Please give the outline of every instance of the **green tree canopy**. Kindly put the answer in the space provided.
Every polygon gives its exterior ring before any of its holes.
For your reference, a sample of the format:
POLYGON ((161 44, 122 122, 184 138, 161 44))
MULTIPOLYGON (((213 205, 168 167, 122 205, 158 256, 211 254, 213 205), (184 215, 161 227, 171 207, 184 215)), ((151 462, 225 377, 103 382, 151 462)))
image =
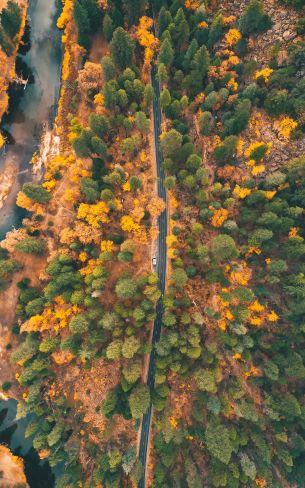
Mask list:
POLYGON ((111 50, 113 59, 116 66, 120 69, 124 69, 132 64, 135 46, 133 39, 129 35, 122 27, 118 27, 114 32, 111 44, 111 50))

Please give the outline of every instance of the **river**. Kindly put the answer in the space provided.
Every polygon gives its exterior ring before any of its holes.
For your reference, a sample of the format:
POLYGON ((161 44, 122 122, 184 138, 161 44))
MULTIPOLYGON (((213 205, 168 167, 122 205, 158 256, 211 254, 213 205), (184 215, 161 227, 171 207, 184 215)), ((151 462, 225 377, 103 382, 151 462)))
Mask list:
MULTIPOLYGON (((29 0, 28 18, 30 27, 30 49, 24 54, 19 54, 17 65, 22 76, 31 74, 27 88, 13 86, 10 90, 10 106, 8 115, 4 119, 1 127, 9 134, 10 143, 0 155, 0 171, 5 169, 8 164, 14 164, 16 179, 12 189, 3 207, 0 211, 0 239, 4 237, 6 233, 14 227, 19 228, 24 214, 16 205, 16 196, 23 182, 32 179, 32 173, 29 163, 33 155, 38 149, 41 136, 44 130, 51 130, 55 116, 60 87, 61 61, 62 57, 61 46, 61 33, 56 27, 56 22, 61 4, 58 0, 29 0), (17 173, 25 170, 29 170, 21 175, 17 173)), ((24 435, 27 419, 15 421, 16 404, 14 400, 0 401, 0 443, 4 443, 9 446, 14 453, 23 457, 25 462, 25 470, 30 488, 52 488, 54 484, 54 478, 47 463, 40 462, 37 454, 32 447, 31 440, 25 439, 24 435)))
MULTIPOLYGON (((24 55, 20 55, 16 66, 25 62, 34 79, 34 83, 29 82, 25 89, 22 85, 11 88, 10 109, 9 114, 3 120, 2 128, 8 132, 14 143, 7 146, 0 156, 0 170, 13 162, 17 176, 12 189, 3 207, 0 211, 0 238, 4 237, 7 231, 20 225, 24 213, 15 204, 17 192, 24 181, 32 179, 31 170, 29 163, 33 155, 38 148, 43 129, 47 129, 54 119, 60 87, 61 55, 61 33, 56 27, 56 20, 60 6, 57 0, 29 0, 28 16, 31 30, 30 39, 30 50, 24 55), (17 174, 26 170, 29 172, 19 175, 17 174)), ((26 75, 21 69, 21 75, 27 79, 26 75)))

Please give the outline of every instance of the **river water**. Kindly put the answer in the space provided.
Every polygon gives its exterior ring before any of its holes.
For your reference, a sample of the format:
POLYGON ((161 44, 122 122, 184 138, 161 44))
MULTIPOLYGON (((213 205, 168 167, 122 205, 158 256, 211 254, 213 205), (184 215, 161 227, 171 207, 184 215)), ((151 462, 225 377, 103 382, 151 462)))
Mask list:
MULTIPOLYGON (((7 231, 19 226, 24 213, 15 206, 16 195, 25 180, 31 180, 31 169, 29 163, 34 153, 38 148, 42 132, 54 119, 60 86, 61 56, 61 33, 56 27, 56 20, 60 6, 59 0, 29 0, 28 16, 31 29, 30 37, 31 45, 30 50, 24 55, 20 55, 17 66, 25 62, 34 79, 34 83, 29 82, 25 88, 21 85, 11 88, 10 111, 3 121, 2 128, 7 131, 15 142, 7 146, 0 156, 0 171, 8 164, 13 163, 17 174, 21 171, 28 170, 26 174, 18 175, 12 190, 4 206, 0 211, 0 238, 3 238, 7 231)), ((27 74, 21 70, 21 76, 27 79, 27 74)))
MULTIPOLYGON (((7 231, 19 227, 24 214, 15 204, 16 195, 24 181, 33 179, 29 163, 33 155, 37 151, 43 130, 51 129, 55 116, 60 87, 61 59, 61 33, 56 27, 56 22, 61 4, 59 0, 29 0, 28 18, 30 27, 30 49, 24 54, 20 54, 17 65, 22 77, 30 78, 26 88, 13 86, 10 90, 10 109, 8 115, 4 118, 2 127, 9 135, 10 143, 0 155, 0 171, 13 162, 17 176, 15 184, 4 206, 0 211, 0 239, 4 237, 7 231), (18 176, 19 172, 25 170, 29 171, 18 176)), ((0 401, 0 443, 4 443, 9 446, 14 453, 23 457, 25 462, 25 470, 30 488, 52 488, 54 484, 54 478, 47 463, 40 462, 37 454, 33 448, 29 439, 25 439, 24 434, 28 419, 23 419, 15 422, 16 404, 14 400, 0 401)))

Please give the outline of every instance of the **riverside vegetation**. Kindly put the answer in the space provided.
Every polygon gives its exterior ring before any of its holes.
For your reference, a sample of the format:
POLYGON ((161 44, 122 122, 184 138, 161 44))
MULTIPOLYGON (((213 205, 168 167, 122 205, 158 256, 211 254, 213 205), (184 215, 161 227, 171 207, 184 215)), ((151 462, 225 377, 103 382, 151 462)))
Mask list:
MULTIPOLYGON (((143 413, 153 401, 150 456, 147 469, 148 487, 302 488, 305 479, 304 326, 305 269, 304 215, 305 197, 304 114, 305 20, 302 0, 227 2, 187 0, 122 1, 66 0, 57 25, 63 30, 63 81, 57 119, 61 141, 60 154, 48 160, 43 184, 26 183, 16 202, 31 213, 19 231, 8 234, 1 247, 0 275, 3 294, 19 289, 15 321, 12 325, 12 344, 7 345, 19 390, 18 418, 33 413, 27 432, 42 459, 47 458, 51 466, 65 465, 64 474, 56 480, 56 487, 136 487, 143 468, 137 460, 137 438, 143 413), (161 91, 160 100, 163 116, 161 142, 170 216, 167 240, 169 264, 160 342, 157 346, 155 388, 151 396, 145 377, 155 305, 160 296, 157 275, 150 270, 151 246, 157 235, 156 221, 166 204, 156 196, 152 144, 152 102, 155 95, 150 82, 150 62, 156 62, 161 91), (273 27, 278 9, 288 18, 298 18, 287 34, 267 50, 263 45, 273 27)), ((6 393, 16 386, 7 381, 1 386, 6 393)))

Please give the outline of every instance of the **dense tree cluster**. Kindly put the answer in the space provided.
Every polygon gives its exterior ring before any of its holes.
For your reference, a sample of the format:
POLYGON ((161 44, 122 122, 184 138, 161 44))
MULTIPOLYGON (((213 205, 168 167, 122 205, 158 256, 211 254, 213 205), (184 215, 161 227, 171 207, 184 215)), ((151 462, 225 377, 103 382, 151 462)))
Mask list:
POLYGON ((16 44, 16 35, 19 33, 21 25, 21 10, 17 2, 13 0, 9 0, 5 8, 3 8, 0 14, 0 44, 2 48, 7 55, 10 55, 14 49, 16 44))
MULTIPOLYGON (((64 462, 66 470, 56 483, 56 488, 71 486, 136 486, 142 471, 136 458, 135 431, 152 400, 154 408, 153 432, 154 488, 281 487, 288 483, 301 487, 305 476, 304 377, 305 220, 305 157, 296 156, 271 173, 266 167, 273 150, 269 140, 249 140, 263 116, 283 142, 304 137, 304 83, 301 74, 305 63, 305 45, 301 38, 289 47, 286 59, 280 62, 275 48, 267 67, 246 59, 254 42, 273 25, 260 0, 250 0, 239 18, 204 8, 206 2, 154 0, 153 4, 158 40, 154 38, 145 0, 119 1, 75 0, 71 8, 78 31, 78 43, 89 52, 92 39, 98 33, 110 47, 100 64, 87 61, 69 90, 73 93, 67 121, 70 127, 69 139, 76 155, 57 156, 48 166, 45 184, 25 183, 17 203, 35 214, 14 246, 14 258, 0 248, 0 291, 8 287, 15 272, 22 271, 22 256, 39 262, 51 251, 39 288, 27 277, 18 282, 19 296, 14 334, 20 333, 20 344, 11 355, 24 396, 18 407, 18 418, 33 414, 25 435, 33 437, 33 446, 54 466, 64 462), (156 68, 164 124, 160 141, 171 213, 170 232, 166 239, 170 264, 169 286, 163 300, 162 331, 155 354, 155 386, 152 392, 143 380, 143 355, 150 353, 149 336, 160 294, 157 275, 140 268, 139 247, 149 239, 153 221, 164 208, 164 202, 146 198, 148 159, 146 152, 151 128, 151 108, 155 95, 146 70, 157 49, 156 68), (94 380, 96 363, 117 372, 117 377, 105 391, 95 410, 99 428, 85 417, 72 377, 70 393, 57 380, 70 363, 78 374, 90 371, 94 380), (51 225, 56 201, 65 190, 67 211, 76 218, 57 234, 51 225), (51 196, 66 174, 72 186, 51 196), (88 111, 88 117, 78 117, 79 100, 83 111, 88 111), (57 248, 46 244, 50 235, 57 248), (84 465, 91 471, 86 480, 84 465), (118 423, 122 429, 112 436, 118 423)), ((12 2, 7 2, 10 13, 0 17, 7 36, 13 39, 17 13, 12 2)), ((302 1, 282 0, 300 9, 302 1)), ((296 29, 303 35, 304 26, 301 18, 296 29)))
POLYGON ((304 475, 304 402, 301 385, 304 380, 302 281, 302 259, 304 247, 303 157, 294 159, 274 173, 266 174, 263 162, 272 150, 268 144, 256 142, 241 150, 242 134, 247 128, 253 110, 264 110, 274 119, 280 117, 279 132, 283 138, 302 137, 302 81, 297 74, 302 65, 303 46, 301 41, 292 47, 287 62, 278 66, 276 55, 268 68, 260 70, 242 61, 249 48, 245 43, 246 38, 259 38, 260 33, 270 28, 271 20, 264 11, 262 2, 253 0, 233 26, 221 13, 210 19, 203 9, 188 8, 192 2, 185 2, 185 9, 175 3, 169 6, 159 1, 158 31, 161 41, 158 75, 161 86, 161 106, 169 128, 160 137, 167 177, 166 182, 174 204, 172 235, 167 238, 172 268, 169 291, 164 301, 163 330, 157 349, 154 405, 157 415, 154 445, 155 455, 160 462, 154 466, 154 486, 231 487, 281 486, 284 479, 299 486, 304 475), (203 162, 202 149, 190 130, 191 118, 199 120, 196 129, 202 136, 203 148, 210 152, 203 162), (186 21, 185 44, 176 42, 176 30, 186 21), (249 158, 250 175, 242 168, 242 157, 249 158), (214 158, 214 178, 210 174, 208 158, 214 158), (224 41, 230 45, 230 55, 221 52, 224 41), (243 180, 232 181, 233 172, 243 174, 243 180), (185 410, 180 411, 176 404, 186 402, 185 410), (209 299, 206 287, 211 288, 214 299, 209 299), (249 82, 249 69, 256 73, 249 82))

